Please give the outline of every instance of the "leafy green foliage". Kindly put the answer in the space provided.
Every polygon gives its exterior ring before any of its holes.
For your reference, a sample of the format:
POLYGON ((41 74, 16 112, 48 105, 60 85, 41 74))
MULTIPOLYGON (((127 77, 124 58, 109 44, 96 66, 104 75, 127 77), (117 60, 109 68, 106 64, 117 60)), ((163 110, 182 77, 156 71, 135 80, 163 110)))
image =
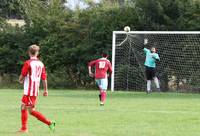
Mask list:
POLYGON ((22 11, 19 1, 21 0, 1 0, 0 5, 0 17, 9 18, 21 18, 23 14, 23 11, 22 11))
POLYGON ((132 30, 200 30, 199 12, 200 6, 199 1, 181 0, 137 0, 133 2, 129 0, 115 1, 111 0, 96 4, 86 0, 90 6, 86 9, 78 9, 73 11, 68 9, 63 6, 64 0, 31 0, 33 1, 21 0, 16 1, 10 0, 8 1, 3 1, 0 5, 1 10, 0 14, 2 18, 0 18, 0 73, 3 74, 5 73, 18 75, 20 71, 22 63, 27 57, 26 51, 28 46, 34 43, 41 45, 41 59, 46 64, 49 75, 50 86, 55 87, 88 87, 93 85, 93 80, 88 77, 87 64, 89 60, 98 58, 102 51, 108 51, 111 57, 112 30, 123 30, 124 26, 129 25, 132 30), (25 19, 26 25, 20 28, 16 27, 12 27, 5 23, 5 18, 12 16, 19 16, 25 19), (124 6, 119 6, 119 3, 123 3, 124 6))

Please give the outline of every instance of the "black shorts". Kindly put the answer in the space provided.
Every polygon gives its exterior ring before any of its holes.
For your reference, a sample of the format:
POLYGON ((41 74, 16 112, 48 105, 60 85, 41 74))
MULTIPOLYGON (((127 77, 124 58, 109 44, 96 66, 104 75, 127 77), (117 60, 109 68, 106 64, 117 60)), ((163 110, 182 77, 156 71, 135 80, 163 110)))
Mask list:
POLYGON ((146 76, 147 80, 154 80, 152 79, 156 76, 156 72, 155 68, 151 67, 147 67, 146 65, 146 76))

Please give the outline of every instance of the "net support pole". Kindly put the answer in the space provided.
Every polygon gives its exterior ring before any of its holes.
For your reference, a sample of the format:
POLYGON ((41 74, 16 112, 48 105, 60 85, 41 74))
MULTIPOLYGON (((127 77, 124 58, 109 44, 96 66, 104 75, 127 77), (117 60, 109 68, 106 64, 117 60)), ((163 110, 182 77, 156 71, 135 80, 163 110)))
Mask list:
POLYGON ((117 33, 113 32, 112 45, 112 71, 113 69, 111 80, 111 92, 114 92, 114 83, 115 69, 115 50, 116 38, 116 34, 117 33))

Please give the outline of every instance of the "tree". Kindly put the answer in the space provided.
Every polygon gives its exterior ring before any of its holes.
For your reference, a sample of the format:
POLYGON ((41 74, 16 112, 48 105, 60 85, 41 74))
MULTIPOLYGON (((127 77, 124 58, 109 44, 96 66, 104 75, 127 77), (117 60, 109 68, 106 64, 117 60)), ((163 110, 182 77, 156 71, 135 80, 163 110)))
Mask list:
POLYGON ((125 0, 118 0, 119 5, 122 7, 124 7, 125 3, 125 0))
POLYGON ((98 4, 90 0, 83 0, 91 6, 85 9, 81 9, 70 10, 65 8, 63 4, 64 0, 33 0, 29 1, 25 0, 11 0, 7 1, 3 0, 0 5, 11 4, 18 5, 20 6, 13 9, 16 9, 10 13, 19 13, 20 17, 24 19, 27 24, 21 28, 9 26, 5 20, 10 17, 7 11, 8 8, 0 7, 3 9, 1 13, 0 24, 0 69, 1 73, 13 74, 18 75, 21 68, 21 60, 27 59, 26 51, 28 46, 34 43, 41 45, 41 58, 44 62, 46 64, 51 87, 90 87, 93 80, 88 78, 87 67, 87 61, 98 58, 101 51, 103 50, 108 51, 111 57, 112 33, 113 30, 123 30, 124 26, 129 25, 132 30, 199 30, 200 23, 199 18, 199 1, 179 0, 133 0, 104 0, 98 4), (119 3, 125 4, 123 8, 121 8, 119 3))
POLYGON ((9 18, 21 18, 23 14, 23 12, 20 5, 19 0, 1 0, 0 5, 0 17, 9 18))

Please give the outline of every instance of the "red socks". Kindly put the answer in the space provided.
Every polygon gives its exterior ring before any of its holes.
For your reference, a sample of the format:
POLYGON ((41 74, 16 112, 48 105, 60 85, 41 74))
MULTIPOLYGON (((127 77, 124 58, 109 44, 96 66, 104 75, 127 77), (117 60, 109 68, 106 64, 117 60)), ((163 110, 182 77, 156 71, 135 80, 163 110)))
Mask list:
POLYGON ((28 116, 28 111, 26 109, 22 109, 21 112, 21 122, 22 126, 21 130, 27 130, 27 126, 28 116))
POLYGON ((106 93, 107 92, 103 91, 101 93, 101 102, 103 102, 104 103, 106 99, 106 93))
POLYGON ((106 91, 103 91, 99 86, 100 93, 100 97, 101 95, 100 100, 103 104, 104 103, 106 99, 106 91))
POLYGON ((32 111, 31 114, 32 115, 42 122, 48 125, 51 125, 51 120, 50 122, 47 118, 46 120, 46 117, 39 112, 37 111, 32 111))
MULTIPOLYGON (((22 123, 21 131, 27 131, 28 129, 27 125, 28 117, 28 110, 24 109, 22 109, 21 112, 21 125, 22 123)), ((40 113, 36 111, 32 111, 31 115, 32 115, 42 122, 48 125, 51 125, 51 121, 50 121, 45 118, 45 116, 40 113)))

